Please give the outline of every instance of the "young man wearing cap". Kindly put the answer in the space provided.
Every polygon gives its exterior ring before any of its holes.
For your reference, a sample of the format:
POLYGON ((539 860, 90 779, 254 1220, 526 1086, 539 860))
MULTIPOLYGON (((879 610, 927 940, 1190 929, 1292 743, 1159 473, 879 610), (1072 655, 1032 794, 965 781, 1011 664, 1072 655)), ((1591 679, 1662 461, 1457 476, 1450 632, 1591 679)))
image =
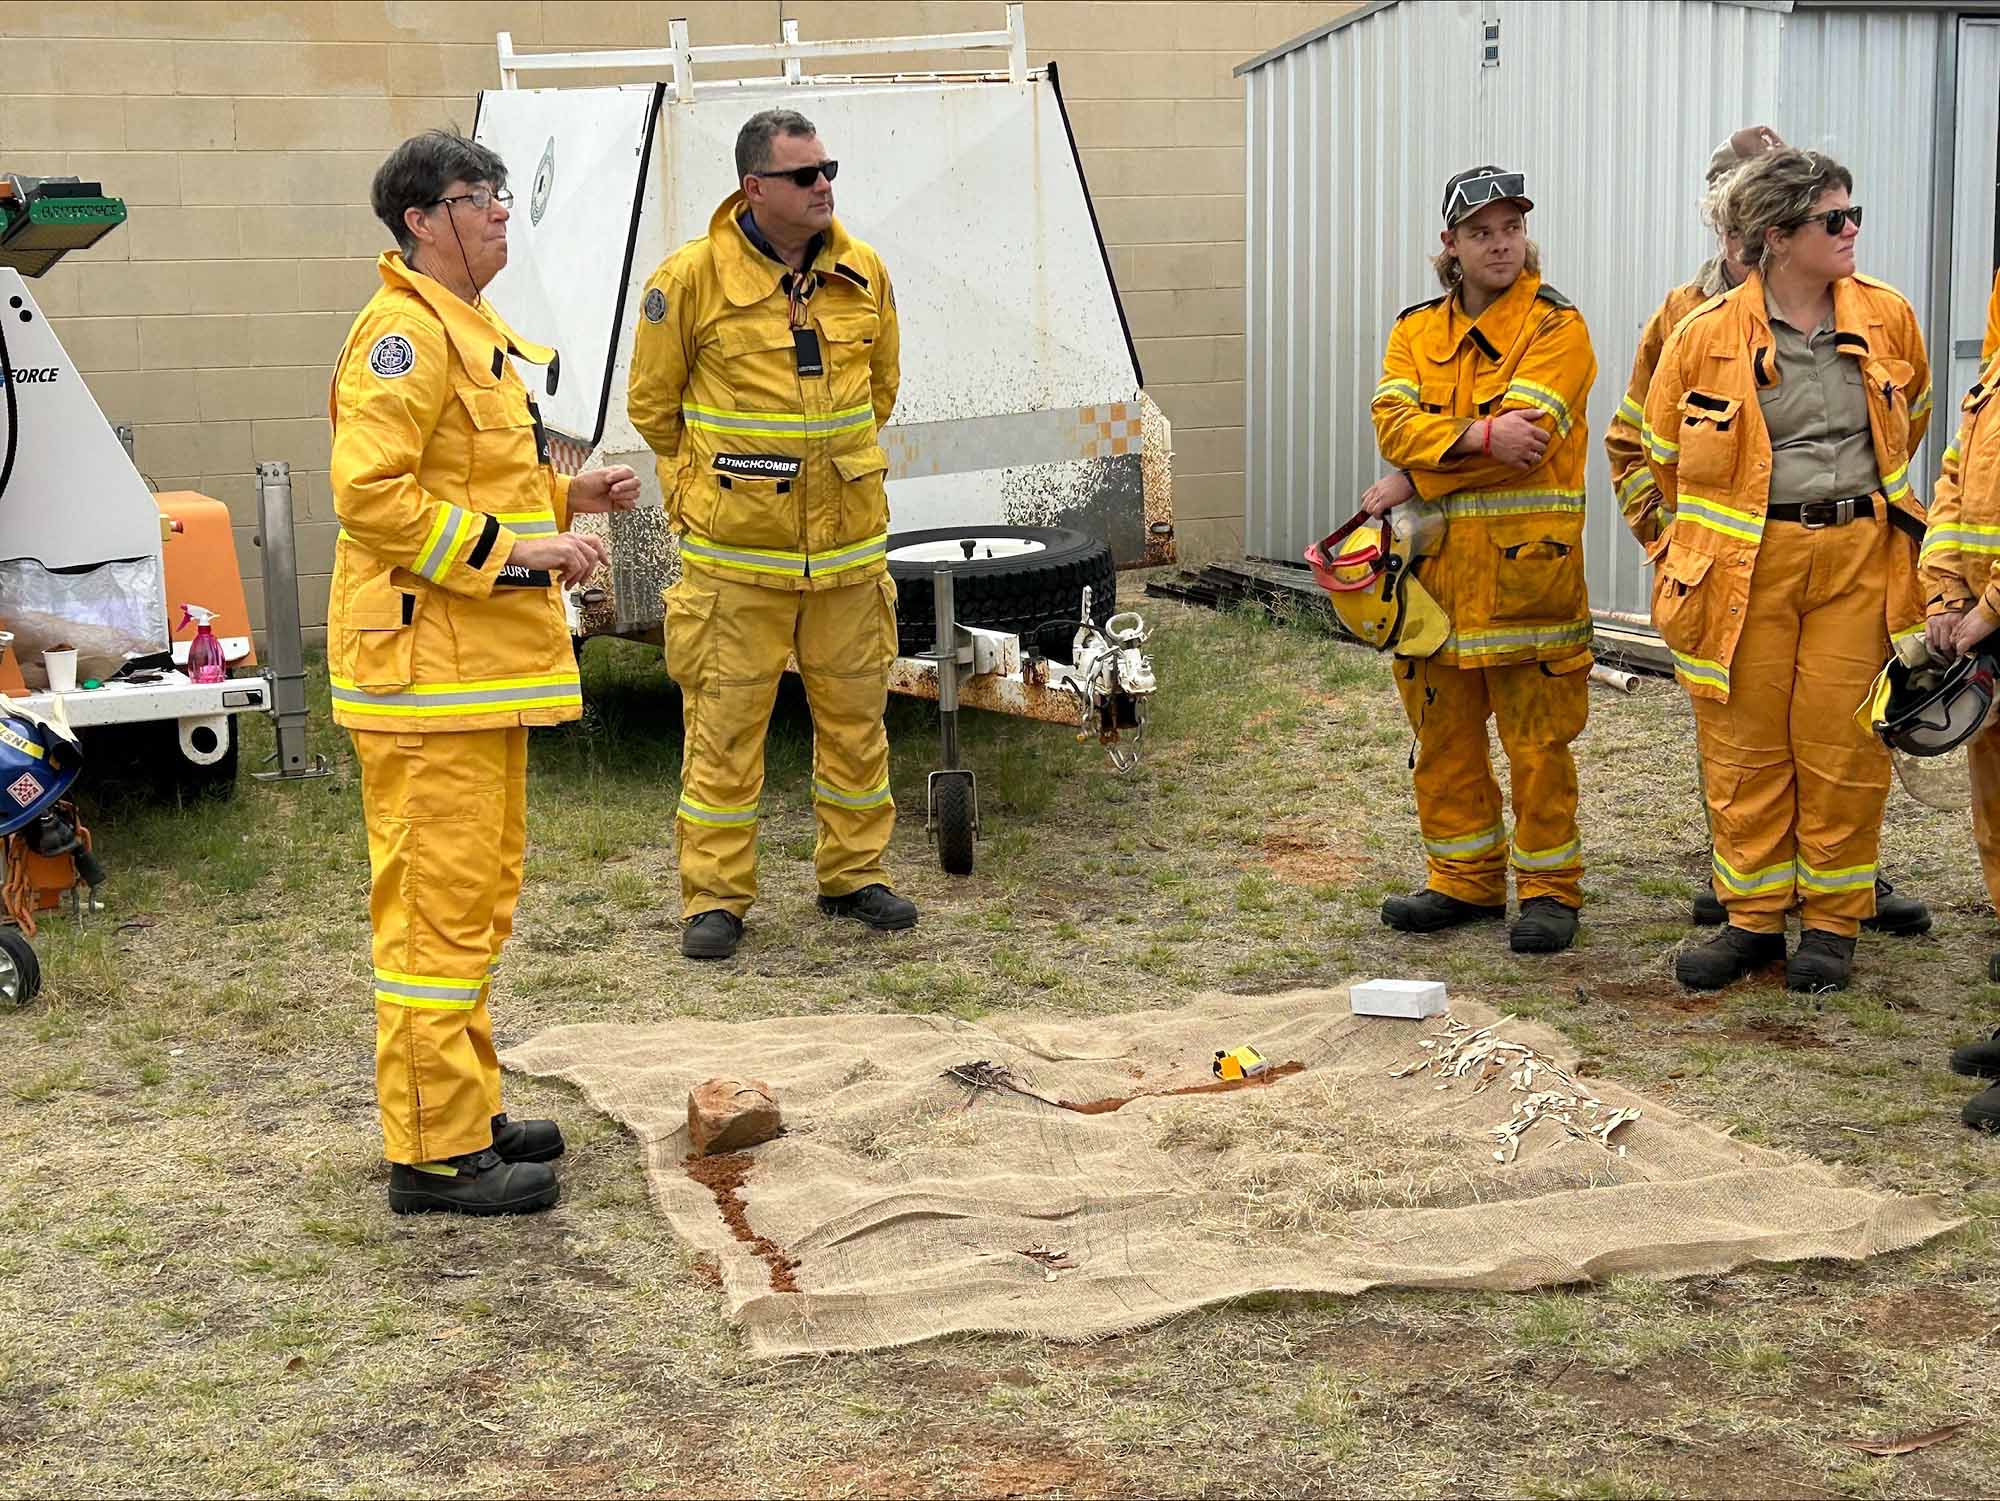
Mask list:
MULTIPOLYGON (((1645 398, 1666 340, 1686 314, 1744 281, 1751 268, 1742 260, 1742 243, 1722 221, 1721 209, 1731 178, 1740 167, 1786 144, 1769 125, 1740 128, 1716 147, 1708 162, 1701 214, 1717 235, 1718 249, 1689 282, 1671 290, 1644 327, 1625 395, 1604 438, 1613 483, 1625 521, 1652 562, 1663 551, 1660 493, 1646 460, 1642 433, 1645 398)), ((1876 913, 1862 923, 1867 930, 1900 935, 1928 933, 1933 921, 1926 905, 1916 898, 1897 894, 1888 879, 1876 878, 1876 913)), ((1726 910, 1711 886, 1695 896, 1690 916, 1696 925, 1714 927, 1726 923, 1726 910)))
POLYGON ((1417 565, 1417 576, 1451 620, 1451 634, 1432 657, 1397 661, 1396 684, 1418 741, 1413 780, 1429 875, 1424 890, 1383 903, 1383 923, 1405 932, 1430 932, 1505 916, 1508 866, 1512 866, 1521 907, 1509 939, 1515 952, 1555 952, 1571 946, 1582 900, 1577 778, 1570 745, 1586 724, 1591 631, 1581 548, 1588 427, 1585 404, 1596 366, 1584 320, 1567 298, 1543 282, 1525 219, 1532 207, 1522 174, 1487 165, 1459 173, 1444 186, 1442 249, 1432 263, 1446 294, 1403 310, 1394 324, 1372 410, 1381 455, 1396 470, 1363 495, 1363 508, 1376 516, 1414 498, 1447 520, 1443 545, 1417 565), (1509 763, 1514 825, 1510 840, 1487 748, 1487 720, 1494 719, 1509 763))

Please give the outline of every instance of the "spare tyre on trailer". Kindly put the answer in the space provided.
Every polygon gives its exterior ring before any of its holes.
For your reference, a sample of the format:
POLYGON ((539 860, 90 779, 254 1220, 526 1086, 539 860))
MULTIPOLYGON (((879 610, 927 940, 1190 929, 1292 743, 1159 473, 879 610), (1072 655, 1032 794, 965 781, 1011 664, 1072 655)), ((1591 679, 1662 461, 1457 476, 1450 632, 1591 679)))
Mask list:
POLYGON ((930 650, 936 642, 936 620, 931 582, 938 567, 948 567, 954 575, 956 623, 1017 635, 1025 651, 1070 664, 1083 589, 1091 589, 1091 623, 1100 627, 1115 612, 1116 570, 1107 542, 1067 528, 974 524, 961 528, 937 528, 895 533, 889 537, 888 567, 897 584, 899 655, 912 658, 930 650))

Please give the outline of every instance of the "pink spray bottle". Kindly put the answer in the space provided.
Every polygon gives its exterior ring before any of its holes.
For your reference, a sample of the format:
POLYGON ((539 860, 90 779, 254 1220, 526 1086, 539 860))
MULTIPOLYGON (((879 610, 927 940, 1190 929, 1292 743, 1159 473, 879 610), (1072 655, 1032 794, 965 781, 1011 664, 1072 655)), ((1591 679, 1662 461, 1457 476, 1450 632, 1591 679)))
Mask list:
POLYGON ((185 626, 191 622, 196 625, 196 634, 189 646, 187 669, 190 680, 197 684, 219 683, 225 680, 226 672, 224 653, 212 629, 214 613, 198 605, 184 604, 181 624, 185 626))

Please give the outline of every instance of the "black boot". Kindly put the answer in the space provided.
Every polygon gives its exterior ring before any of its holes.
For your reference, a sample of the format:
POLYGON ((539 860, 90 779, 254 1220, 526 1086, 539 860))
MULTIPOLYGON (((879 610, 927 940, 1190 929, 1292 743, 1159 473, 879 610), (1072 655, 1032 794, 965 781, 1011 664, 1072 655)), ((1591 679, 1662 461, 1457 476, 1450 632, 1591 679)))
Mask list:
POLYGON ((1876 911, 1873 916, 1862 920, 1862 927, 1869 931, 1898 936, 1914 936, 1926 933, 1932 928, 1932 914, 1922 901, 1906 895, 1897 895, 1888 881, 1878 877, 1875 882, 1876 911))
POLYGON ((503 1112, 492 1117, 492 1151, 507 1163, 538 1163, 551 1161, 564 1155, 565 1143, 557 1122, 542 1119, 513 1121, 503 1112))
POLYGON ((1510 949, 1517 953, 1553 953, 1567 949, 1573 943, 1578 923, 1577 910, 1550 896, 1539 896, 1522 901, 1518 917, 1510 932, 1510 949))
POLYGON ((1962 1109, 1962 1120, 1969 1127, 1991 1133, 2000 1132, 2000 1083, 1989 1087, 1968 1101, 1962 1109))
POLYGON ((717 960, 732 957, 737 950, 743 931, 743 922, 733 914, 721 909, 713 909, 696 914, 684 924, 681 951, 685 957, 702 960, 717 960))
POLYGON ((848 894, 834 897, 823 893, 817 897, 818 911, 827 916, 852 918, 873 929, 887 931, 908 929, 916 925, 919 916, 915 904, 881 884, 873 884, 848 894))
POLYGON ((1388 898, 1381 907, 1381 919, 1384 924, 1400 931, 1419 933, 1436 932, 1469 923, 1505 918, 1505 903, 1494 905, 1473 904, 1428 888, 1408 895, 1388 898))
POLYGON ((1990 1039, 1960 1046, 1951 1055, 1950 1066, 1953 1071, 1962 1075, 2000 1080, 2000 1030, 1996 1030, 1990 1039))
POLYGON ((1838 935, 1822 930, 1807 928, 1802 932, 1800 942, 1787 965, 1786 984, 1788 991, 1813 992, 1845 989, 1849 978, 1856 941, 1853 937, 1838 935))
POLYGON ((1694 926, 1713 927, 1724 925, 1727 921, 1727 910, 1711 889, 1704 889, 1695 896, 1691 905, 1690 919, 1694 926))
POLYGON ((1756 933, 1726 924, 1717 936, 1703 944, 1686 947, 1676 956, 1675 976, 1684 987, 1697 990, 1720 989, 1764 966, 1785 959, 1784 935, 1756 933))
POLYGON ((422 1167, 394 1163, 388 1190, 389 1206, 398 1214, 437 1212, 479 1216, 528 1213, 551 1208, 559 1199, 559 1186, 553 1169, 542 1163, 506 1163, 490 1149, 454 1157, 422 1167))

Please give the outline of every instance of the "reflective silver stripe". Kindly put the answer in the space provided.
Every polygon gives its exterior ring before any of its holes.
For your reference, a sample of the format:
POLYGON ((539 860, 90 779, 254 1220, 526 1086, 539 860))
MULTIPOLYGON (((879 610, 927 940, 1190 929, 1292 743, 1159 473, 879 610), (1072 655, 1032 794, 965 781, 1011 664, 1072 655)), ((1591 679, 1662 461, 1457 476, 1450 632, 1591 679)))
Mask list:
POLYGON ((884 534, 876 538, 841 551, 809 557, 807 567, 808 573, 828 573, 837 572, 886 555, 888 537, 884 534))
POLYGON ((390 978, 384 972, 376 971, 375 986, 378 992, 402 998, 421 1000, 476 1002, 485 984, 484 980, 457 982, 417 983, 405 978, 390 978))
POLYGON ((725 566, 804 577, 807 571, 805 556, 798 554, 783 554, 731 549, 685 535, 681 542, 682 556, 725 566))
POLYGON ((838 790, 816 779, 814 785, 815 798, 840 806, 855 809, 873 808, 891 802, 890 786, 886 778, 877 788, 861 793, 850 793, 838 790))
POLYGON ((423 557, 418 560, 416 571, 429 580, 436 581, 445 570, 461 544, 471 520, 471 513, 448 503, 440 502, 441 515, 435 529, 435 540, 423 557))
POLYGON ((1435 840, 1426 837, 1423 841, 1427 853, 1440 857, 1462 856, 1486 853, 1499 847, 1505 840, 1504 825, 1496 824, 1488 829, 1454 839, 1435 840))
POLYGON ((1712 867, 1717 878, 1729 889, 1741 895, 1754 895, 1788 890, 1794 885, 1795 871, 1794 863, 1789 861, 1753 872, 1745 873, 1739 872, 1718 854, 1712 854, 1712 867))
POLYGON ((1556 869, 1576 863, 1580 857, 1580 841, 1573 839, 1565 844, 1550 850, 1529 852, 1523 850, 1516 844, 1511 851, 1512 863, 1516 869, 1534 871, 1556 869))
POLYGON ((740 826, 757 823, 759 815, 758 808, 754 805, 747 808, 721 808, 704 804, 683 793, 679 798, 678 813, 680 817, 699 824, 716 827, 740 826))
POLYGON ((1649 489, 1658 489, 1649 469, 1642 464, 1633 468, 1619 488, 1620 503, 1629 505, 1635 498, 1649 489))
POLYGON ((872 407, 858 407, 823 417, 812 417, 789 413, 726 413, 683 404, 683 421, 689 426, 701 429, 778 435, 791 434, 817 435, 835 433, 873 424, 872 407))
POLYGON ((1628 394, 1622 399, 1615 418, 1623 420, 1636 429, 1642 428, 1644 421, 1643 408, 1628 394))
POLYGON ((503 517, 495 517, 497 521, 517 536, 554 535, 557 531, 557 524, 553 517, 535 520, 511 521, 503 517))
POLYGON ((1797 860, 1797 884, 1809 891, 1826 894, 1873 888, 1877 874, 1877 866, 1873 864, 1826 872, 1817 871, 1802 860, 1797 860))
POLYGON ((386 708, 435 709, 501 705, 512 706, 581 701, 580 681, 573 676, 552 683, 484 688, 458 688, 437 692, 399 692, 374 694, 337 680, 330 683, 332 701, 360 708, 386 708))
POLYGON ((1447 517, 1495 516, 1550 512, 1574 513, 1584 511, 1585 504, 1582 492, 1548 491, 1521 491, 1517 492, 1467 492, 1448 495, 1437 502, 1447 517))
POLYGON ((1453 632, 1442 649, 1465 655, 1484 655, 1525 647, 1584 645, 1592 638, 1591 622, 1587 619, 1561 626, 1478 632, 1453 632))

